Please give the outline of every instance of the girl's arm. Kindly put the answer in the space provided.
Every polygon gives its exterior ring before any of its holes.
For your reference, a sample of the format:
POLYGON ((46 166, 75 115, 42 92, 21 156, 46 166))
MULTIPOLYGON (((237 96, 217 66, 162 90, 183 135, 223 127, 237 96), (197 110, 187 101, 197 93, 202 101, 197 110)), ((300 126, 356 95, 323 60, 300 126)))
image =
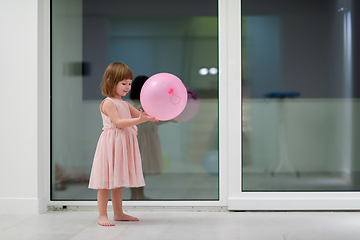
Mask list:
MULTIPOLYGON (((134 118, 138 118, 140 114, 140 111, 138 110, 132 105, 128 102, 129 107, 131 115, 134 118)), ((149 120, 149 121, 158 122, 160 121, 156 119, 149 116, 149 117, 153 119, 149 120)), ((144 113, 147 115, 145 112, 144 113)), ((159 124, 161 124, 160 122, 159 124)))
POLYGON ((126 103, 128 103, 131 115, 133 118, 138 118, 140 114, 140 111, 136 109, 133 105, 128 102, 126 103))
POLYGON ((118 128, 124 128, 129 127, 148 121, 157 121, 153 118, 148 116, 147 114, 140 111, 138 117, 130 119, 124 119, 120 118, 119 114, 115 105, 112 101, 108 100, 106 100, 103 104, 102 110, 105 115, 109 116, 114 125, 118 128))

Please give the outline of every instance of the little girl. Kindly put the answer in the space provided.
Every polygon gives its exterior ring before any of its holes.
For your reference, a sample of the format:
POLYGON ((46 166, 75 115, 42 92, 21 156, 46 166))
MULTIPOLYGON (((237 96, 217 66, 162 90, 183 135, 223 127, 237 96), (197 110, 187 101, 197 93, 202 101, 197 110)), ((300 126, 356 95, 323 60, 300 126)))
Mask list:
POLYGON ((107 97, 100 105, 100 110, 103 121, 103 131, 99 139, 94 157, 89 183, 89 188, 98 189, 97 198, 99 213, 98 224, 102 226, 115 226, 108 218, 107 211, 107 206, 110 188, 111 190, 111 197, 114 213, 114 221, 140 221, 137 218, 124 214, 122 208, 122 187, 141 187, 145 185, 141 163, 141 159, 137 139, 137 129, 136 125, 148 121, 158 122, 158 120, 147 115, 145 112, 139 111, 130 104, 122 99, 130 90, 133 77, 133 74, 130 68, 124 64, 119 62, 114 62, 109 65, 105 71, 102 81, 102 94, 107 97))

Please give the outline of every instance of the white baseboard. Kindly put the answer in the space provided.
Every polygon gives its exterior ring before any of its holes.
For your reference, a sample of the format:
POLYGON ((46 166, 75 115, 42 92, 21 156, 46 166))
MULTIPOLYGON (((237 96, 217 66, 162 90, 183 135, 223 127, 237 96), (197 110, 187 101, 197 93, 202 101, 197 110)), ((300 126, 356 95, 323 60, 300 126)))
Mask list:
POLYGON ((41 197, 43 198, 0 198, 0 214, 39 214, 43 213, 47 211, 47 201, 46 197, 41 197))

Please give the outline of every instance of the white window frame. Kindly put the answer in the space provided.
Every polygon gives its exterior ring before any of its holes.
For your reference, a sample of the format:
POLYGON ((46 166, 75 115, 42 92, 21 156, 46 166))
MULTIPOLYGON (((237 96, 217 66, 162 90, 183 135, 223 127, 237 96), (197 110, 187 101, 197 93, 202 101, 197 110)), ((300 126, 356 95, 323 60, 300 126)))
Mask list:
POLYGON ((241 0, 229 0, 227 8, 227 33, 224 35, 220 34, 220 37, 226 37, 227 41, 228 56, 223 58, 227 60, 227 66, 223 61, 219 65, 227 67, 228 81, 227 92, 228 110, 227 115, 228 131, 228 155, 224 157, 228 158, 228 209, 233 210, 356 210, 360 209, 360 192, 269 192, 243 192, 241 186, 242 186, 241 155, 241 113, 241 56, 241 0))
MULTIPOLYGON (((218 14, 219 30, 219 154, 220 159, 219 174, 219 201, 124 201, 124 207, 131 208, 188 207, 197 208, 226 207, 231 210, 360 210, 360 192, 243 192, 241 188, 241 150, 241 113, 241 22, 241 0, 219 0, 218 14)), ((41 152, 46 160, 46 193, 48 206, 66 206, 92 208, 97 206, 96 201, 50 201, 50 194, 50 108, 50 0, 39 0, 39 9, 39 32, 44 34, 39 34, 39 51, 44 55, 38 66, 44 68, 43 76, 39 77, 44 80, 39 82, 40 88, 45 90, 39 98, 41 102, 38 109, 42 118, 39 118, 39 139, 44 142, 44 146, 39 146, 41 152)))

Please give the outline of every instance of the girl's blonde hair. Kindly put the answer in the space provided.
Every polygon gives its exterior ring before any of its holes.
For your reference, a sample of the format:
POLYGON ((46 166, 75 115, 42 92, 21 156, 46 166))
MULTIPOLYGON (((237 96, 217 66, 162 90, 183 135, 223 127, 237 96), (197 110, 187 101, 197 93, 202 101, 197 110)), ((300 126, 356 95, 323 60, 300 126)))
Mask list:
POLYGON ((133 79, 133 73, 129 67, 123 63, 119 62, 112 62, 106 69, 103 76, 102 83, 102 94, 107 97, 114 97, 115 93, 115 88, 118 83, 123 80, 128 79, 133 79))

